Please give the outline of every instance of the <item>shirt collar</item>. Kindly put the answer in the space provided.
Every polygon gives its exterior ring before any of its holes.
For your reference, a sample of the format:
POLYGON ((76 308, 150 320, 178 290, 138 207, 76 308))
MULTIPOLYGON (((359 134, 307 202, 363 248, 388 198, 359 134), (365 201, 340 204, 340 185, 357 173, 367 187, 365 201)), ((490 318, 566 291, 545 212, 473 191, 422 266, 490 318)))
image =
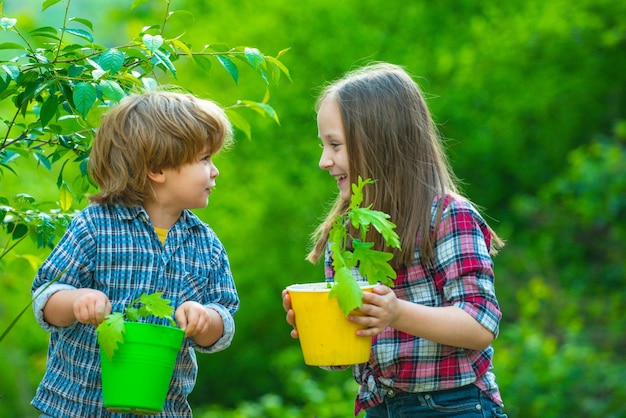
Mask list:
MULTIPOLYGON (((115 205, 115 211, 117 212, 121 219, 129 220, 136 219, 141 219, 147 222, 149 221, 149 217, 145 209, 141 206, 127 207, 129 206, 115 205)), ((182 213, 180 218, 172 228, 190 229, 203 223, 198 217, 188 210, 184 210, 182 213)))

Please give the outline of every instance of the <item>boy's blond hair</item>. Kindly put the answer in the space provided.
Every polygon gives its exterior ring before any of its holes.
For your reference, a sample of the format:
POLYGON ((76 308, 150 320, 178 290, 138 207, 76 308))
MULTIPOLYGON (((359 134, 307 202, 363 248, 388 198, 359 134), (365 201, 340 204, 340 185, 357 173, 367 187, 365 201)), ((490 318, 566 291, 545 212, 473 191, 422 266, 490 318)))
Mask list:
POLYGON ((232 126, 224 111, 214 102, 198 98, 190 94, 168 91, 152 91, 126 97, 105 115, 96 135, 89 160, 89 173, 91 178, 100 188, 99 193, 89 196, 90 201, 102 204, 119 204, 127 206, 140 206, 145 201, 154 197, 148 179, 148 172, 177 167, 192 162, 207 146, 212 155, 233 142, 232 126))

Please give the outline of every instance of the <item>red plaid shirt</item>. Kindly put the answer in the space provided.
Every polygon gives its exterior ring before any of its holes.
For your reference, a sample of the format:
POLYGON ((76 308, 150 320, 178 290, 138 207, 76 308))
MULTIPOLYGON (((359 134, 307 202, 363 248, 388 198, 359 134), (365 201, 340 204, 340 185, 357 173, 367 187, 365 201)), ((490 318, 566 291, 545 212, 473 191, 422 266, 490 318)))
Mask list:
MULTIPOLYGON (((457 306, 465 311, 496 336, 501 315, 494 288, 493 264, 489 252, 491 236, 485 221, 470 203, 462 199, 447 197, 442 219, 436 233, 435 257, 433 265, 429 269, 420 263, 420 247, 416 245, 414 265, 398 270, 394 290, 398 298, 429 306, 457 306)), ((362 410, 379 404, 389 392, 425 392, 451 389, 473 383, 498 404, 502 402, 492 369, 493 347, 481 351, 443 345, 389 328, 373 338, 369 362, 354 366, 353 373, 361 388, 355 403, 355 416, 362 410)), ((334 273, 327 253, 325 269, 327 279, 331 281, 334 273)), ((435 203, 433 203, 433 226, 435 217, 435 203)))

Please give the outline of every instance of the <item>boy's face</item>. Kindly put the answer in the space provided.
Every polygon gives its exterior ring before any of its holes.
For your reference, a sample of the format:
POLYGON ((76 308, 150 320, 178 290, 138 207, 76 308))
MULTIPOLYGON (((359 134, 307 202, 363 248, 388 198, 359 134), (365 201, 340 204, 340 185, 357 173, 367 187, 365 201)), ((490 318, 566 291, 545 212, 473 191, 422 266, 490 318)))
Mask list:
POLYGON ((163 203, 181 210, 199 208, 204 208, 208 203, 208 198, 216 184, 215 178, 220 174, 217 168, 212 161, 212 157, 208 150, 208 146, 190 163, 185 164, 177 168, 162 169, 166 180, 159 200, 163 203))
POLYGON ((339 105, 335 99, 328 97, 322 101, 317 115, 318 131, 318 135, 322 143, 322 154, 319 163, 319 167, 324 170, 328 170, 331 175, 336 178, 340 193, 341 200, 349 201, 351 197, 351 184, 349 176, 349 163, 343 122, 339 105))

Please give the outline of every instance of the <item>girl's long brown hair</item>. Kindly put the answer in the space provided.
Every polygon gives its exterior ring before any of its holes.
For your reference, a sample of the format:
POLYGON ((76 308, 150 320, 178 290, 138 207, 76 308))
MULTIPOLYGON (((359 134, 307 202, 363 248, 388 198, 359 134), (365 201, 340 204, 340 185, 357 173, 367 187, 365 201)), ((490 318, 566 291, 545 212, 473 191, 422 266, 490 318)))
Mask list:
MULTIPOLYGON (((358 177, 375 179, 377 183, 364 187, 364 203, 390 215, 401 241, 401 250, 394 250, 393 264, 395 268, 413 265, 418 234, 422 238, 419 244, 422 263, 428 263, 434 255, 434 238, 430 232, 432 203, 437 196, 452 195, 459 196, 454 175, 445 153, 441 139, 419 87, 407 72, 401 67, 386 63, 380 63, 367 66, 351 72, 325 89, 318 100, 317 109, 323 100, 332 99, 337 101, 342 113, 349 164, 349 178, 354 183, 358 177)), ((314 263, 323 255, 327 243, 330 226, 335 216, 345 211, 349 204, 338 197, 326 218, 312 235, 313 247, 306 259, 314 263)), ((504 244, 493 230, 492 235, 492 254, 504 244)), ((386 250, 382 237, 375 234, 370 239, 374 240, 376 250, 386 250)), ((436 222, 438 224, 442 209, 440 204, 436 222)))

